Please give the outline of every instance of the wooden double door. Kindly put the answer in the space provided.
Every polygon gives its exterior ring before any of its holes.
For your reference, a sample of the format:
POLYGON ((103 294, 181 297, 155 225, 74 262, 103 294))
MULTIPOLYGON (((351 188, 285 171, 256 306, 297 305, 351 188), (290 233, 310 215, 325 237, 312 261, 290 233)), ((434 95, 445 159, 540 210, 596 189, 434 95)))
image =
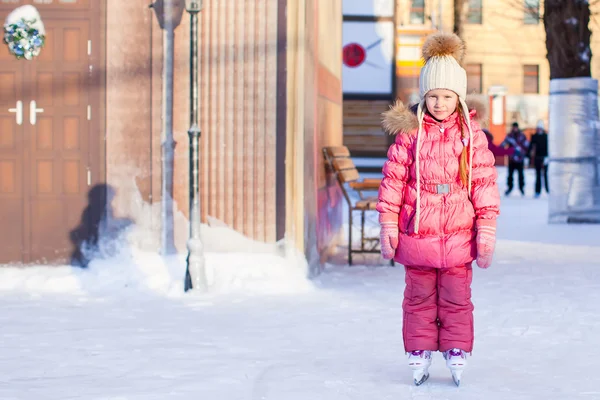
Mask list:
POLYGON ((31 61, 17 60, 9 53, 6 45, 0 42, 0 263, 47 264, 68 264, 79 243, 74 234, 85 221, 86 210, 89 206, 88 194, 93 187, 104 182, 104 162, 102 110, 103 69, 100 39, 102 0, 0 0, 0 18, 3 22, 8 14, 16 7, 27 4, 33 4, 40 13, 46 29, 46 43, 39 56, 31 61))

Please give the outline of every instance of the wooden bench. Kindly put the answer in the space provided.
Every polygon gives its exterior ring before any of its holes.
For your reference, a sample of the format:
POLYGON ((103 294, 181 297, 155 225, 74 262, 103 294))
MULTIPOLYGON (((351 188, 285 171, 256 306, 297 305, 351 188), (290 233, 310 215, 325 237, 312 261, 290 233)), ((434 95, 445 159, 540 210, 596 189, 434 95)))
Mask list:
MULTIPOLYGON (((379 187, 381 183, 381 179, 360 179, 360 175, 351 158, 349 150, 346 146, 324 147, 323 152, 327 165, 335 176, 339 184, 349 209, 348 233, 348 261, 351 266, 353 262, 352 255, 355 253, 380 253, 379 240, 379 236, 375 237, 369 237, 365 235, 365 214, 369 211, 376 211, 376 207, 378 200, 377 196, 366 196, 364 192, 369 192, 378 191, 379 187), (361 242, 360 249, 354 249, 352 245, 352 238, 353 216, 354 211, 359 211, 361 215, 361 242), (350 188, 358 194, 358 199, 354 202, 347 188, 350 188)), ((393 259, 391 263, 393 266, 393 259)))

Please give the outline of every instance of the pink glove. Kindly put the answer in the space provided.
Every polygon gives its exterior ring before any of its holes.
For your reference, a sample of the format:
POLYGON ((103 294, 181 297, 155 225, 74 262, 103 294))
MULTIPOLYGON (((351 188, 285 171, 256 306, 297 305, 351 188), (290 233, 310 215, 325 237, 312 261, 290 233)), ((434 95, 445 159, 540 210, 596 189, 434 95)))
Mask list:
POLYGON ((380 239, 381 251, 383 258, 388 260, 393 258, 395 255, 395 251, 398 246, 398 233, 399 231, 397 223, 381 223, 380 239))
POLYGON ((477 264, 480 268, 487 269, 491 264, 495 247, 496 233, 496 220, 492 220, 478 219, 476 222, 477 234, 476 238, 477 252, 477 258, 476 260, 477 264))

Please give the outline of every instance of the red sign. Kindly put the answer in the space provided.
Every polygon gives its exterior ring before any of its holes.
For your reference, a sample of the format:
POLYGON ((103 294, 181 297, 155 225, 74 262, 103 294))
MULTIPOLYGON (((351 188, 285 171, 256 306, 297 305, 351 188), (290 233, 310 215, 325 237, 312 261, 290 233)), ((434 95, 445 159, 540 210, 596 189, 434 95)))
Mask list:
POLYGON ((363 64, 366 59, 366 51, 364 47, 357 43, 350 43, 343 47, 343 61, 346 66, 351 68, 355 68, 363 64))

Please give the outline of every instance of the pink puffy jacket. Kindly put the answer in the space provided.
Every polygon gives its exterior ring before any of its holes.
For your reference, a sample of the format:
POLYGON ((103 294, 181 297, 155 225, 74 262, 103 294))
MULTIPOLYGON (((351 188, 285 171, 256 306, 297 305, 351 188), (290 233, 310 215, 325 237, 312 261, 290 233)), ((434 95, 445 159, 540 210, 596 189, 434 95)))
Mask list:
POLYGON ((384 116, 383 126, 391 134, 396 134, 395 143, 388 149, 388 159, 383 168, 384 177, 379 189, 377 209, 380 214, 379 219, 381 223, 394 222, 399 225, 399 241, 394 260, 402 265, 441 268, 453 267, 472 262, 476 258, 475 229, 475 219, 496 219, 499 214, 500 199, 496 179, 495 159, 488 147, 487 138, 474 118, 478 113, 469 104, 474 149, 472 161, 472 195, 469 199, 468 190, 461 182, 459 176, 459 159, 463 146, 457 111, 440 123, 426 113, 424 118, 419 150, 420 180, 420 213, 416 213, 417 195, 416 171, 414 162, 418 121, 415 113, 398 102, 384 116), (418 216, 418 229, 415 233, 415 220, 418 216))

